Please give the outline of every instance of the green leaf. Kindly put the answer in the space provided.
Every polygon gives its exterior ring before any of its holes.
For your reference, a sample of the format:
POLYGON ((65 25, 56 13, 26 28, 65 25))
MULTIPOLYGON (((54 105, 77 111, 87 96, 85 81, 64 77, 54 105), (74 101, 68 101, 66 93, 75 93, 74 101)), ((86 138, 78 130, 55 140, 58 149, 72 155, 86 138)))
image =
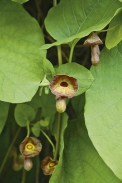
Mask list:
POLYGON ((42 120, 40 120, 40 123, 41 127, 48 127, 51 120, 53 119, 53 120, 55 119, 50 117, 46 117, 42 120))
POLYGON ((41 125, 40 127, 40 121, 37 122, 37 123, 33 125, 32 129, 31 129, 33 134, 37 137, 41 136, 40 135, 40 129, 41 125))
POLYGON ((65 146, 63 154, 59 161, 59 163, 56 168, 51 178, 50 183, 55 183, 59 181, 60 179, 60 183, 65 183, 63 182, 70 183, 78 183, 79 181, 83 183, 111 183, 109 182, 116 183, 120 183, 120 182, 110 169, 109 169, 98 154, 94 147, 93 146, 89 138, 86 129, 82 123, 83 119, 84 118, 80 119, 69 121, 67 129, 65 131, 65 140, 64 142, 65 146))
POLYGON ((77 0, 78 1, 61 0, 59 4, 51 9, 50 10, 45 20, 45 25, 47 30, 52 37, 57 40, 57 42, 50 44, 48 44, 41 47, 44 49, 46 49, 52 46, 71 42, 78 38, 79 39, 85 36, 86 36, 93 31, 98 31, 104 28, 110 21, 113 17, 116 10, 121 7, 121 3, 119 1, 111 0, 104 1, 90 0, 85 1, 77 0))
POLYGON ((11 1, 16 2, 22 4, 30 0, 13 0, 11 1))
POLYGON ((44 40, 43 35, 37 21, 33 18, 26 12, 22 6, 9 0, 0 0, 0 15, 1 19, 0 32, 0 66, 1 64, 0 71, 0 100, 9 102, 14 103, 19 103, 31 100, 37 90, 41 80, 43 79, 44 75, 43 65, 45 64, 43 60, 45 56, 45 51, 39 51, 39 47, 44 44, 44 40))
POLYGON ((83 112, 84 112, 85 98, 85 97, 84 93, 80 95, 72 98, 71 101, 73 107, 76 113, 77 117, 83 112))
POLYGON ((50 92, 47 94, 44 93, 44 89, 43 88, 42 94, 43 95, 39 96, 39 92, 37 92, 35 96, 33 98, 28 104, 33 107, 36 112, 38 109, 39 108, 41 108, 41 117, 52 117, 56 112, 56 106, 55 108, 56 103, 55 96, 50 92))
POLYGON ((82 66, 76 63, 66 63, 68 64, 64 64, 58 67, 58 69, 56 71, 57 74, 65 74, 72 77, 76 78, 78 83, 78 90, 75 95, 77 96, 77 95, 81 94, 87 90, 89 88, 93 81, 94 80, 92 75, 89 70, 82 66))
POLYGON ((112 20, 109 27, 111 30, 107 32, 106 42, 106 46, 109 50, 110 49, 117 45, 122 39, 122 9, 121 7, 119 12, 112 20), (111 29, 112 28, 114 29, 111 29))
POLYGON ((49 63, 49 60, 48 60, 45 58, 43 59, 44 65, 43 67, 46 74, 46 77, 50 82, 55 74, 55 71, 53 66, 50 61, 49 63))
POLYGON ((122 40, 121 43, 116 47, 111 50, 104 49, 101 54, 101 59, 100 64, 96 67, 92 66, 91 71, 95 79, 95 80, 90 89, 86 93, 86 99, 85 114, 86 124, 88 131, 90 137, 95 147, 105 162, 112 170, 118 178, 122 179, 122 163, 121 159, 122 155, 122 103, 122 92, 121 94, 122 88, 122 40))
POLYGON ((5 125, 7 119, 9 108, 9 103, 4 102, 0 101, 0 133, 1 133, 5 125))
POLYGON ((35 113, 34 109, 30 106, 26 104, 17 104, 16 108, 15 109, 15 114, 14 112, 15 119, 18 125, 22 127, 24 127, 28 124, 27 123, 32 121, 33 120, 34 120, 36 114, 35 113))
POLYGON ((43 90, 41 97, 40 95, 40 107, 42 108, 41 115, 42 117, 51 116, 55 114, 56 113, 56 109, 55 105, 56 105, 55 97, 50 91, 49 94, 45 94, 43 90))

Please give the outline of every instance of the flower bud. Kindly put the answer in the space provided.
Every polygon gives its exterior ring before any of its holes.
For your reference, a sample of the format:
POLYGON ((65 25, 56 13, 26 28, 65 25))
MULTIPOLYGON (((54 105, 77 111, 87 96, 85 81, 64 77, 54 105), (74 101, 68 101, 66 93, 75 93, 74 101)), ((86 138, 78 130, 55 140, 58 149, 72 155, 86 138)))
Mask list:
POLYGON ((66 98, 61 98, 61 97, 57 99, 56 102, 56 108, 59 113, 63 113, 66 109, 66 98))
POLYGON ((31 159, 32 158, 25 158, 24 163, 24 169, 28 171, 33 167, 33 163, 31 159))
POLYGON ((97 66, 100 60, 99 56, 100 52, 99 47, 98 45, 93 45, 95 46, 91 46, 91 59, 92 65, 96 66, 96 64, 97 66))

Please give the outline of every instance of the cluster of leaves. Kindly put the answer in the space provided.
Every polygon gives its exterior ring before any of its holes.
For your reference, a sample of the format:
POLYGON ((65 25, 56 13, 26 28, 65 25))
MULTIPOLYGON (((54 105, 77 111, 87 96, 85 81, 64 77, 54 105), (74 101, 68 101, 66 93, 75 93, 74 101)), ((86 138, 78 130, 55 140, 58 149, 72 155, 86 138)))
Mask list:
POLYGON ((0 112, 0 149, 1 153, 0 158, 0 182, 6 183, 10 180, 17 183, 25 181, 25 173, 22 169, 16 172, 13 168, 13 157, 12 152, 17 148, 16 153, 19 154, 19 145, 26 135, 26 127, 30 127, 32 135, 37 137, 42 141, 43 149, 39 157, 35 158, 34 165, 31 171, 26 173, 26 182, 42 182, 58 183, 60 179, 60 183, 68 182, 71 183, 81 182, 86 183, 93 183, 97 182, 102 183, 121 183, 122 181, 122 121, 122 102, 121 87, 122 77, 121 73, 122 65, 122 24, 121 20, 122 14, 122 1, 116 0, 99 1, 95 0, 78 1, 61 0, 57 5, 55 0, 51 5, 48 1, 35 0, 36 9, 31 1, 23 0, 0 0, 0 15, 1 19, 0 34, 0 112), (67 101, 67 110, 61 115, 60 122, 60 134, 59 131, 58 116, 55 105, 55 97, 49 90, 49 83, 55 74, 65 74, 76 78, 78 82, 78 90, 75 97, 67 101), (86 37, 93 31, 100 32, 103 28, 107 29, 107 35, 103 34, 105 44, 101 47, 100 62, 98 66, 90 66, 90 55, 89 48, 81 45, 86 37), (59 140, 59 162, 49 181, 43 174, 40 165, 42 159, 46 156, 53 156, 54 151, 45 137, 44 134, 55 144, 59 140), (41 13, 41 7, 49 5, 46 18, 41 13), (30 6, 37 11, 37 16, 33 17, 33 13, 28 10, 30 6), (61 63, 60 54, 62 50, 63 61, 61 63), (53 50, 55 45, 58 51, 53 50), (47 45, 45 44, 44 37, 45 36, 47 45), (43 17, 44 24, 41 22, 43 17))

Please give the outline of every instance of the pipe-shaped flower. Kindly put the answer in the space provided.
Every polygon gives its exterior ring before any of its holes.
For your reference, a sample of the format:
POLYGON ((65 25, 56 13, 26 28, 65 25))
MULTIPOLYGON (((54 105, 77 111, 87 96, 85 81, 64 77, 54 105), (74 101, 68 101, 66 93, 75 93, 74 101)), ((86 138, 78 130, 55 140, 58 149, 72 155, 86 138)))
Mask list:
POLYGON ((20 147, 20 151, 23 155, 25 157, 33 157, 39 154, 42 148, 42 144, 41 143, 37 138, 33 137, 28 137, 26 138, 21 142, 20 147))
POLYGON ((78 88, 78 86, 77 79, 74 78, 67 75, 55 75, 53 80, 51 81, 49 86, 51 91, 55 96, 56 94, 56 98, 63 97, 68 98, 72 98, 75 94, 78 88))
POLYGON ((51 175, 53 172, 55 168, 58 163, 59 162, 54 160, 50 157, 47 157, 43 159, 41 165, 41 167, 43 171, 44 175, 51 175))

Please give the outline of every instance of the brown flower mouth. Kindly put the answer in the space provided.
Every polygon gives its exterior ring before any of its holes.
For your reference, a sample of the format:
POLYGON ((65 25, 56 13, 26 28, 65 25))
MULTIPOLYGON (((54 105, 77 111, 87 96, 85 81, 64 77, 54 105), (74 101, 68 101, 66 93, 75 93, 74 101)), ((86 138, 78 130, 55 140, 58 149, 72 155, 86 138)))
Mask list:
POLYGON ((65 87, 69 86, 68 85, 68 83, 63 81, 63 82, 60 83, 60 86, 65 87))

